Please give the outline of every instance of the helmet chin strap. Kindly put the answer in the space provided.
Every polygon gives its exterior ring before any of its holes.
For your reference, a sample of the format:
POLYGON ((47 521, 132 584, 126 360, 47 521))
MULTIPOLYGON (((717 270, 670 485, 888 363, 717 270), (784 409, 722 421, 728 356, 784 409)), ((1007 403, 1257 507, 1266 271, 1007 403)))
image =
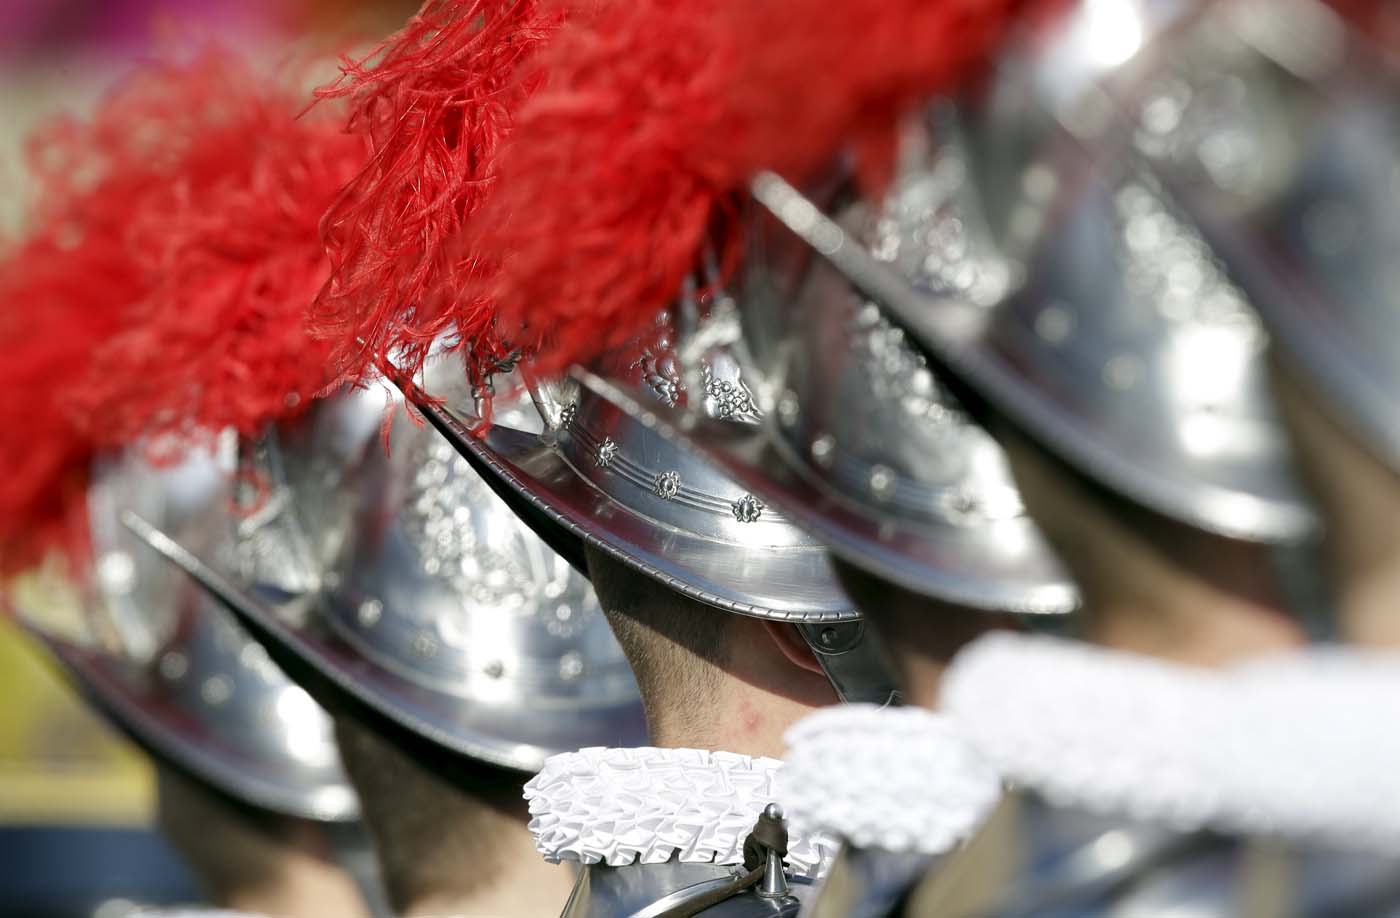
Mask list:
POLYGON ((798 623, 797 627, 842 702, 884 705, 900 703, 900 696, 887 655, 874 632, 866 627, 862 620, 828 623, 798 623))

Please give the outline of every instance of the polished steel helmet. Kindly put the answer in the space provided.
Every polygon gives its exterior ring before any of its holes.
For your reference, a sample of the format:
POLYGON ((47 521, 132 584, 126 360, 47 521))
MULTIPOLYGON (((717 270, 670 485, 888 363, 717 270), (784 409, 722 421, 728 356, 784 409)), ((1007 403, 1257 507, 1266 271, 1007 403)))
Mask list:
POLYGON ((75 626, 29 618, 34 631, 93 704, 155 758, 181 770, 230 797, 273 812, 322 821, 348 821, 357 817, 357 800, 341 770, 328 716, 270 660, 267 653, 200 589, 142 547, 117 519, 123 511, 134 511, 188 537, 209 505, 225 494, 230 466, 203 452, 171 468, 155 468, 135 454, 100 461, 89 496, 93 557, 90 594, 75 626))
POLYGON ((245 478, 256 481, 256 508, 243 516, 241 540, 260 545, 238 577, 223 576, 215 560, 142 526, 149 540, 213 591, 265 645, 278 662, 328 708, 367 720, 380 731, 448 762, 460 757, 523 771, 536 770, 550 754, 592 745, 635 745, 645 742, 645 727, 636 683, 587 582, 525 527, 444 439, 398 411, 384 451, 377 435, 385 404, 383 391, 358 391, 322 401, 299 423, 286 425, 245 452, 245 478), (298 574, 300 559, 314 566, 298 574))
MULTIPOLYGON (((474 394, 466 391, 460 368, 450 358, 430 365, 423 385, 439 401, 420 405, 424 413, 541 534, 582 568, 583 544, 591 545, 679 593, 730 612, 797 625, 842 698, 884 701, 893 688, 881 654, 836 579, 824 546, 750 489, 704 458, 628 414, 595 387, 579 386, 572 378, 556 385, 530 385, 537 416, 526 423, 498 416, 483 437, 470 430, 478 421, 474 394)), ((598 372, 659 406, 689 405, 728 428, 741 429, 758 424, 762 415, 738 363, 723 345, 705 350, 684 369, 677 358, 678 325, 687 326, 713 303, 684 293, 675 311, 666 311, 638 342, 604 361, 598 372)))
MULTIPOLYGON (((715 424, 676 408, 652 403, 616 382, 591 374, 580 374, 587 384, 664 435, 684 439, 766 503, 778 508, 845 560, 911 590, 974 608, 1027 613, 1065 613, 1077 606, 1077 593, 1025 511, 1000 447, 965 412, 898 327, 836 274, 787 270, 807 257, 799 246, 757 231, 740 303, 722 302, 702 322, 696 340, 725 340, 754 383, 752 390, 715 378, 710 363, 702 363, 706 387, 731 386, 730 395, 756 423, 743 427, 715 424), (798 289, 815 279, 823 287, 798 289)), ((678 350, 682 368, 691 349, 684 341, 678 350)))
MULTIPOLYGON (((1107 5, 1085 2, 1074 9, 1061 31, 1006 59, 985 98, 935 109, 917 124, 871 237, 859 209, 805 196, 772 175, 760 176, 753 189, 762 205, 910 333, 944 371, 1086 475, 1159 513, 1226 536, 1270 542, 1292 542, 1308 533, 1315 519, 1300 492, 1267 391, 1262 357, 1266 338, 1243 292, 1221 266, 1198 227, 1182 211, 1134 146, 1132 128, 1119 115, 1118 82, 1141 79, 1138 70, 1211 26, 1188 15, 1153 16, 1183 4, 1112 4, 1123 19, 1111 29, 1083 27, 1107 5), (1059 74, 1052 65, 1070 51, 1102 66, 1059 74)), ((825 264, 797 262, 811 276, 788 282, 804 304, 839 281, 825 264)))
MULTIPOLYGON (((859 617, 836 583, 823 547, 710 464, 637 423, 593 391, 567 383, 548 389, 535 387, 540 419, 523 429, 498 416, 483 439, 468 432, 476 420, 472 399, 448 396, 443 407, 428 414, 460 448, 578 540, 589 542, 625 563, 688 596, 729 611, 768 619, 796 622, 845 622, 859 617)), ((606 374, 644 389, 661 404, 676 404, 692 397, 675 359, 673 323, 664 315, 646 338, 606 374)), ((756 421, 757 409, 735 365, 706 369, 704 404, 709 416, 741 423, 756 421), (726 386, 734 393, 727 401, 712 396, 726 386)), ((450 391, 455 368, 445 360, 431 368, 425 387, 434 396, 450 391)))
MULTIPOLYGON (((1289 16, 1237 17, 1232 45, 1173 62, 1130 100, 1126 112, 1139 126, 1162 117, 1195 127, 1185 150, 1139 144, 1250 298, 1285 356, 1356 436, 1395 470, 1400 464, 1400 310, 1395 253, 1400 250, 1400 86, 1394 68, 1326 6, 1294 3, 1289 16), (1216 163, 1233 149, 1239 150, 1221 169, 1216 163)), ((1149 140, 1156 136, 1140 126, 1136 132, 1149 140)))

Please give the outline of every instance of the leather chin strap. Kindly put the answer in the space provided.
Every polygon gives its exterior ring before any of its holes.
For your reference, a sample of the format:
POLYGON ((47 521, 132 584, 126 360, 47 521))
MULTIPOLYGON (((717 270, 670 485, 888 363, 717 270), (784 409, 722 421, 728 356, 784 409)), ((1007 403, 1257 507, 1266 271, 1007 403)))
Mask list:
POLYGON ((797 627, 842 701, 848 703, 867 703, 881 706, 900 703, 899 694, 888 658, 874 631, 866 627, 862 620, 833 623, 799 623, 797 627))

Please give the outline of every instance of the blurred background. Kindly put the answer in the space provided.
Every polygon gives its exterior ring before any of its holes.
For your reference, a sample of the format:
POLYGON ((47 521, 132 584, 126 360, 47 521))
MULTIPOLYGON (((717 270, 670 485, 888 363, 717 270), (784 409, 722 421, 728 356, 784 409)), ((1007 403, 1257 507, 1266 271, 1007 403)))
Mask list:
MULTIPOLYGON (((96 916, 122 918, 137 900, 145 905, 169 905, 199 900, 190 876, 154 827, 155 775, 146 757, 83 704, 35 643, 16 626, 0 620, 0 772, 0 917, 96 916)), ((5 0, 0 3, 0 235, 19 231, 31 199, 21 168, 26 138, 37 121, 58 112, 81 112, 95 103, 111 83, 142 58, 209 40, 278 58, 294 43, 325 40, 370 42, 395 30, 419 4, 410 0, 5 0)))
POLYGON ((419 5, 411 0, 6 0, 0 4, 0 158, 0 231, 14 232, 28 199, 17 166, 27 134, 38 119, 57 111, 83 111, 129 66, 145 57, 217 37, 219 42, 280 57, 293 42, 361 38, 368 43, 395 30, 419 5))
POLYGON ((152 770, 139 751, 116 734, 72 692, 35 644, 14 625, 0 620, 0 746, 0 864, 0 915, 17 916, 101 915, 105 918, 121 918, 133 899, 170 903, 193 900, 197 894, 179 862, 153 829, 154 780, 152 770))

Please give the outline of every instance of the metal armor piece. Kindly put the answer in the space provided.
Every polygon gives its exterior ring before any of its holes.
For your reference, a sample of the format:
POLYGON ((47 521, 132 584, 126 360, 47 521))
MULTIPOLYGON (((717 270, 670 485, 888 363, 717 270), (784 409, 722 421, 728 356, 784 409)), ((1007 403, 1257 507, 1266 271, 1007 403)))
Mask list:
MULTIPOLYGON (((1355 853, 1341 854, 1323 849, 1277 850, 1282 870, 1263 876, 1249 861, 1261 841, 1206 833, 1183 833, 1161 826, 1054 805, 1035 795, 1021 795, 1013 830, 988 852, 1005 869, 1014 870, 1015 882, 997 887, 1000 894, 976 912, 1014 918, 1049 915, 1155 916, 1169 913, 1208 916, 1287 913, 1302 916, 1396 915, 1400 884, 1395 883, 1395 861, 1355 853)), ((866 871, 891 870, 895 877, 903 862, 882 852, 868 850, 866 871)), ((814 913, 824 915, 825 890, 814 913)), ((885 914, 851 911, 842 914, 885 914)), ((954 882, 967 882, 966 873, 954 882)), ((934 872, 946 866, 936 862, 934 872)))
POLYGON ((840 275, 817 264, 805 287, 811 297, 833 284, 852 281, 913 335, 938 363, 1008 418, 1091 477, 1158 513, 1225 536, 1269 542, 1298 540, 1315 522, 1299 488, 1266 389, 1262 356, 1266 339, 1242 292, 1226 277, 1198 232, 1145 171, 1117 156, 1096 156, 1066 134, 1054 146, 1049 165, 1039 164, 1018 179, 1035 203, 1020 224, 1042 221, 1023 262, 999 263, 996 242, 981 232, 966 156, 954 136, 898 178, 882 220, 887 233, 871 253, 782 181, 767 176, 755 186, 759 200, 838 267, 840 275), (954 234, 959 258, 945 259, 937 249, 954 234))
POLYGON ((1366 915, 1400 916, 1400 864, 1395 859, 1355 853, 1319 850, 1301 852, 1296 856, 1293 874, 1295 898, 1302 903, 1297 912, 1305 916, 1366 915))
POLYGON ((340 768, 328 717, 210 597, 140 546, 117 520, 123 510, 135 509, 190 537, 204 524, 203 513, 211 501, 225 507, 232 465, 201 453, 172 468, 155 469, 134 454, 101 463, 90 491, 89 509, 94 557, 92 592, 81 633, 63 635, 36 622, 36 632, 93 703, 148 752, 235 799, 271 811, 315 820, 348 821, 357 817, 357 802, 340 768))
POLYGON ((1322 848, 1287 848, 1267 839, 1247 839, 1203 833, 1187 834, 1052 806, 1034 797, 1026 800, 1021 859, 1028 867, 1023 878, 993 910, 997 915, 1014 916, 1092 914, 1132 918, 1170 913, 1225 917, 1243 914, 1317 916, 1400 914, 1400 885, 1395 880, 1395 860, 1351 852, 1344 854, 1322 848), (1274 860, 1261 868, 1260 856, 1274 860))
MULTIPOLYGON (((775 319, 782 333, 754 335, 753 340, 777 339, 768 352, 754 358, 781 387, 768 393, 776 403, 770 431, 787 462, 833 504, 844 504, 846 513, 816 521, 822 535, 849 560, 885 578, 940 599, 998 611, 1062 613, 1077 606, 1077 592, 1024 509, 999 445, 966 415, 901 330, 844 284, 811 293, 787 291, 779 279, 756 263, 744 304, 750 324, 775 319)), ((949 258, 956 258, 957 241, 947 238, 949 258)), ((811 507, 811 502, 791 496, 792 503, 811 507)), ((961 263, 958 268, 977 272, 976 265, 961 263)), ((788 501, 773 493, 774 502, 787 507, 788 501)))
POLYGON ((733 322, 733 348, 756 381, 742 396, 757 423, 747 426, 714 424, 674 406, 649 402, 598 376, 584 376, 585 383, 664 436, 683 438, 766 504, 777 507, 843 559, 917 592, 976 608, 1033 613, 1064 613, 1077 606, 1077 593, 1026 514, 998 444, 968 418, 899 329, 842 282, 830 283, 816 290, 793 289, 816 275, 784 271, 784 267, 804 260, 804 253, 759 230, 741 308, 710 317, 713 323, 733 322))
MULTIPOLYGON (((872 916, 891 914, 891 902, 912 914, 971 913, 1021 918, 1050 915, 1154 916, 1168 913, 1213 916, 1278 913, 1258 902, 1242 905, 1261 890, 1245 888, 1259 879, 1249 876, 1249 841, 1210 833, 1183 833, 1166 827, 1054 805, 1035 795, 1019 795, 1006 830, 972 842, 984 848, 971 862, 954 863, 957 853, 934 859, 927 872, 921 871, 919 859, 872 849, 844 848, 809 912, 814 915, 872 916)), ((1284 878, 1271 901, 1290 904, 1298 915, 1381 914, 1378 905, 1395 892, 1394 882, 1384 882, 1384 861, 1352 857, 1345 863, 1309 852, 1297 874, 1284 878)))
MULTIPOLYGON (((700 863, 683 863, 673 859, 664 863, 650 864, 637 863, 617 867, 601 864, 584 865, 561 918, 652 918, 727 885, 745 873, 743 867, 700 863)), ((802 913, 805 905, 814 899, 817 887, 810 879, 789 877, 786 895, 765 898, 757 887, 724 900, 696 914, 701 918, 792 918, 802 913)))
POLYGON ((627 866, 585 865, 562 915, 566 918, 621 915, 645 918, 683 910, 688 914, 718 918, 722 916, 798 916, 812 889, 812 881, 805 877, 788 877, 784 862, 789 837, 781 806, 769 802, 744 843, 744 864, 731 866, 682 862, 683 853, 677 851, 668 862, 648 864, 639 860, 627 866))
POLYGON ((644 740, 645 727, 636 685, 588 584, 520 522, 444 439, 399 412, 390 431, 387 455, 375 435, 384 405, 382 393, 349 393, 320 405, 307 428, 280 431, 263 454, 276 456, 289 506, 312 510, 270 535, 275 539, 303 539, 307 544, 286 552, 320 558, 319 591, 293 595, 257 575, 243 588, 193 553, 150 532, 150 541, 216 593, 291 672, 331 708, 346 709, 456 755, 519 770, 536 770, 553 753, 607 742, 644 740), (340 464, 326 465, 325 445, 341 443, 340 464))
POLYGON ((1336 14, 1318 7, 1313 28, 1272 42, 1260 39, 1246 20, 1237 31, 1232 55, 1219 52, 1204 65, 1187 71, 1180 62, 1158 73, 1126 107, 1136 122, 1175 102, 1177 120, 1195 119, 1218 127, 1198 142, 1204 148, 1227 130, 1235 145, 1262 154, 1271 182, 1245 184, 1167 157, 1152 156, 1153 162, 1246 291, 1288 359, 1297 367, 1345 425, 1392 468, 1400 469, 1400 305, 1397 300, 1395 252, 1400 248, 1400 118, 1394 70, 1376 58, 1362 37, 1346 32, 1336 14), (1210 78, 1237 87, 1230 97, 1200 91, 1210 78))
POLYGON ((1162 827, 1135 823, 1126 818, 1114 818, 1051 805, 1037 797, 1027 795, 1022 806, 1019 858, 1026 868, 998 906, 998 913, 1021 915, 1074 912, 1110 902, 1132 888, 1135 879, 1200 852, 1234 847, 1227 841, 1211 836, 1181 834, 1162 827))
MULTIPOLYGON (((474 435, 476 393, 466 393, 460 367, 451 359, 430 363, 424 388, 439 401, 420 404, 419 408, 492 485, 496 492, 558 552, 585 571, 584 544, 594 545, 634 570, 682 594, 730 612, 795 624, 841 699, 886 703, 894 691, 892 675, 882 649, 839 587, 824 547, 710 462, 623 411, 596 386, 580 388, 573 379, 558 385, 530 385, 537 415, 526 424, 499 414, 483 436, 474 435)), ((650 333, 604 368, 610 377, 656 406, 681 406, 694 398, 708 419, 731 430, 752 429, 761 416, 739 365, 722 342, 686 336, 693 354, 682 361, 671 315, 662 315, 650 333)), ((692 328, 703 304, 683 296, 676 314, 692 328)))
MULTIPOLYGON (((430 419, 481 470, 514 495, 517 507, 528 517, 559 530, 579 546, 563 553, 581 560, 581 543, 590 543, 638 571, 690 597, 732 612, 793 623, 838 623, 859 618, 837 584, 823 547, 710 463, 643 426, 593 392, 566 385, 552 392, 535 389, 546 428, 543 434, 517 428, 498 418, 483 438, 470 433, 476 419, 465 398, 448 396, 443 407, 421 406, 430 419)), ((677 404, 694 397, 677 362, 671 325, 665 319, 610 373, 631 386, 644 387, 659 404, 677 404)), ((712 363, 705 369, 703 403, 710 418, 753 423, 757 409, 735 365, 712 363)), ((426 388, 433 395, 449 394, 460 368, 445 360, 430 368, 426 388)))
POLYGON ((847 843, 842 846, 809 912, 815 918, 859 918, 900 914, 901 903, 907 902, 910 890, 929 874, 943 869, 948 863, 945 855, 927 855, 916 853, 896 853, 874 848, 864 848, 847 843))
MULTIPOLYGON (((858 213, 827 220, 813 202, 768 176, 755 185, 756 197, 910 333, 943 370, 1091 478, 1164 515, 1228 536, 1268 542, 1293 542, 1307 534, 1315 522, 1295 479, 1265 385, 1262 356, 1266 339, 1244 295, 1216 260, 1200 230, 1153 177, 1111 95, 1195 34, 1195 15, 1182 15, 1153 28, 1149 19, 1127 21, 1113 34, 1136 35, 1113 66, 1057 82, 1053 66, 1077 33, 1071 28, 1004 60, 987 98, 957 112, 935 111, 915 131, 868 248, 858 213)), ((1175 152, 1206 127, 1196 120, 1173 124, 1160 112, 1159 148, 1175 152)), ((799 289, 812 299, 840 279, 813 266, 814 277, 799 289)), ((1084 2, 1078 12, 1104 5, 1084 2)))

